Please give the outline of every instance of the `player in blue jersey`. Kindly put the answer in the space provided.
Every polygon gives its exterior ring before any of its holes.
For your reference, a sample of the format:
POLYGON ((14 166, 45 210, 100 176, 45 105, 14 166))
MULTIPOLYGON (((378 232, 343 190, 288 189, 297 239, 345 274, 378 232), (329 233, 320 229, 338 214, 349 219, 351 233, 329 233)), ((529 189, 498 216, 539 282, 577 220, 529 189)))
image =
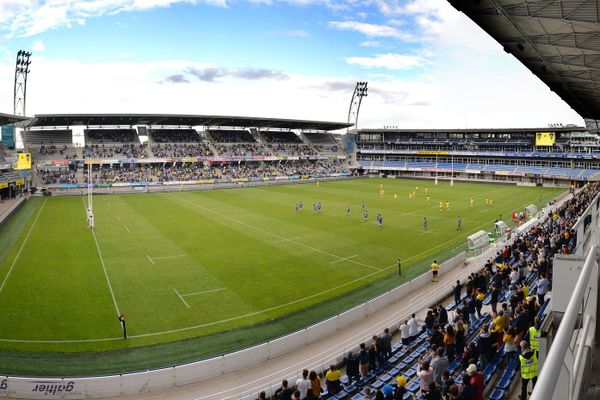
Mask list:
POLYGON ((383 226, 383 219, 381 214, 379 213, 378 213, 376 218, 377 222, 377 226, 380 228, 384 227, 383 226))
POLYGON ((365 225, 367 222, 368 224, 368 210, 365 209, 363 212, 363 217, 365 225))

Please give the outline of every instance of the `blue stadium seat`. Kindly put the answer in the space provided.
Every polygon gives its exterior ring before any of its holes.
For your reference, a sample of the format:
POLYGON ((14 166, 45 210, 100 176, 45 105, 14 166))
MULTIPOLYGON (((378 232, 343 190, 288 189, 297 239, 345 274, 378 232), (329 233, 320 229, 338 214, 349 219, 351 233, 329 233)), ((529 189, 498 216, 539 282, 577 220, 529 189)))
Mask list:
POLYGON ((501 389, 494 389, 489 398, 491 400, 503 400, 505 396, 505 391, 501 389))

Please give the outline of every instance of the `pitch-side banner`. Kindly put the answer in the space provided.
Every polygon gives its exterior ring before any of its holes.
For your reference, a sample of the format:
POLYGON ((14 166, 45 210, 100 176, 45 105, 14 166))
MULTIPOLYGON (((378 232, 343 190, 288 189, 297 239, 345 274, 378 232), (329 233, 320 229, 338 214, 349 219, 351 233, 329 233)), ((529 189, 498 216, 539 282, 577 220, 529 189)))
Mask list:
POLYGON ((17 165, 16 170, 27 170, 31 169, 31 154, 29 153, 18 153, 17 156, 17 165))
POLYGON ((536 146, 552 146, 555 144, 556 134, 553 132, 537 132, 536 135, 536 140, 535 142, 536 146))

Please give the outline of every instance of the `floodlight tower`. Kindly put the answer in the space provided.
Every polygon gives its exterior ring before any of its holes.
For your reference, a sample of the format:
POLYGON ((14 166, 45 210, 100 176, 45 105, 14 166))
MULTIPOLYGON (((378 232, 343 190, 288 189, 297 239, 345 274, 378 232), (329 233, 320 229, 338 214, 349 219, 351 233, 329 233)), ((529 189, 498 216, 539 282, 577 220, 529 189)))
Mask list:
POLYGON ((30 68, 31 61, 30 60, 32 53, 20 49, 17 54, 14 81, 14 95, 13 114, 15 115, 26 116, 26 99, 27 79, 30 68))
POLYGON ((355 137, 358 132, 358 121, 360 108, 363 97, 367 97, 368 87, 367 89, 368 82, 364 81, 360 82, 357 82, 350 103, 347 122, 353 124, 352 132, 349 130, 352 128, 348 128, 346 135, 346 150, 351 156, 351 161, 354 165, 356 162, 356 152, 354 148, 355 137))
MULTIPOLYGON (((14 81, 14 91, 13 114, 15 115, 26 116, 26 107, 27 79, 30 68, 31 61, 30 60, 32 53, 20 49, 17 54, 14 81)), ((25 137, 22 131, 22 125, 20 131, 15 130, 15 137, 17 144, 20 143, 20 146, 24 147, 25 137)))

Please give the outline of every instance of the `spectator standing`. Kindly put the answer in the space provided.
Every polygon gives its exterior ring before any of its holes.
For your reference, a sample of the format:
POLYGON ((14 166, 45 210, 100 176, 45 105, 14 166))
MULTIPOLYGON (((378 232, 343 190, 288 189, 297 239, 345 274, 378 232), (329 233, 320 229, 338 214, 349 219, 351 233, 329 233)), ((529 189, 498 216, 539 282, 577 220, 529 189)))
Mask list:
POLYGON ((369 353, 367 352, 366 345, 365 343, 361 343, 360 346, 360 351, 358 359, 359 363, 360 374, 363 379, 368 375, 369 369, 369 353))
POLYGON ((346 370, 346 374, 348 377, 349 384, 353 384, 351 383, 357 381, 360 379, 359 366, 359 359, 356 355, 355 357, 351 351, 350 351, 347 356, 345 360, 346 370))
POLYGON ((422 392, 427 391, 430 383, 434 382, 434 372, 432 367, 431 369, 429 362, 424 361, 421 365, 420 369, 416 374, 420 381, 420 387, 422 392))
POLYGON ((300 400, 306 399, 308 391, 311 386, 311 382, 308 380, 309 372, 307 369, 304 369, 302 373, 302 377, 297 380, 296 383, 296 387, 297 389, 300 393, 300 400))
POLYGON ((448 356, 444 355, 444 351, 442 347, 437 347, 436 354, 432 360, 430 365, 433 369, 434 373, 434 379, 435 383, 440 384, 442 383, 442 378, 443 374, 447 371, 449 364, 448 356))
POLYGON ((409 331, 410 339, 411 342, 415 340, 419 334, 420 329, 416 320, 416 317, 414 313, 413 313, 411 318, 412 319, 408 320, 408 325, 410 329, 409 331))
POLYGON ((320 398, 321 388, 321 382, 319 377, 316 372, 314 370, 310 372, 309 376, 310 384, 310 388, 307 395, 307 399, 309 399, 316 400, 320 398))
POLYGON ((544 304, 545 300, 545 296, 549 289, 549 281, 545 273, 543 273, 537 283, 537 291, 538 303, 540 307, 544 304))
POLYGON ((332 364, 327 371, 325 376, 326 380, 326 384, 327 390, 329 394, 337 394, 341 389, 341 385, 340 380, 341 374, 339 370, 332 364))
POLYGON ((288 381, 284 379, 282 382, 282 384, 281 388, 277 389, 275 392, 275 398, 279 399, 280 400, 291 400, 294 391, 293 389, 288 387, 288 381))
POLYGON ((406 345, 410 344, 410 327, 408 324, 408 320, 405 320, 404 322, 399 328, 401 335, 402 345, 406 345))
POLYGON ((454 301, 456 306, 459 307, 457 306, 461 303, 461 299, 462 285, 460 281, 461 280, 457 280, 455 285, 453 287, 454 301))

